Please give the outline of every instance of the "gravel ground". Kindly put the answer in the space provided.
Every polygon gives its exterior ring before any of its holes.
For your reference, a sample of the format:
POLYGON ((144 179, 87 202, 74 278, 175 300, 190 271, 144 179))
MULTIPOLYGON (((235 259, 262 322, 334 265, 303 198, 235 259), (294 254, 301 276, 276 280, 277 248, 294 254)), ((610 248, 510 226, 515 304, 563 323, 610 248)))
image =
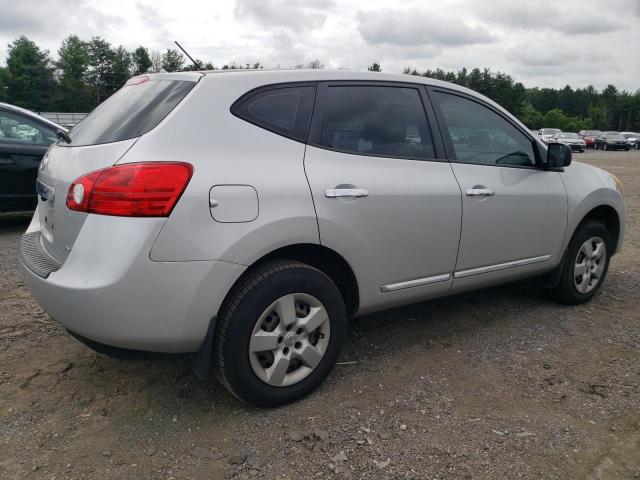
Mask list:
POLYGON ((25 287, 18 265, 16 241, 28 224, 28 217, 17 215, 0 217, 0 479, 32 478, 61 479, 225 479, 230 478, 505 479, 640 479, 640 266, 637 261, 640 250, 640 152, 587 152, 573 157, 604 168, 619 176, 624 184, 628 216, 625 249, 612 260, 608 278, 600 294, 588 304, 571 308, 552 303, 532 282, 522 282, 386 312, 352 321, 347 345, 337 369, 316 393, 294 405, 272 410, 255 409, 239 403, 214 381, 198 381, 182 360, 168 359, 125 361, 98 356, 71 338, 38 307, 25 287))

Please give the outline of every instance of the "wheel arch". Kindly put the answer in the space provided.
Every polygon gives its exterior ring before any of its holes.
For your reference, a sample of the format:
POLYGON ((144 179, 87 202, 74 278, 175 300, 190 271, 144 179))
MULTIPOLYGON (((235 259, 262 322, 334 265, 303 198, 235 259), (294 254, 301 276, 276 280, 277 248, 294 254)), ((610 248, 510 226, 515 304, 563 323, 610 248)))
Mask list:
POLYGON ((565 259, 570 242, 582 225, 591 220, 595 220, 604 224, 608 232, 611 232, 611 240, 615 253, 620 246, 621 242, 620 235, 624 233, 621 229, 623 226, 619 213, 616 208, 608 204, 601 204, 592 207, 583 214, 567 231, 559 262, 553 270, 543 275, 537 277, 538 284, 547 288, 553 288, 559 281, 565 265, 565 259))
POLYGON ((595 220, 604 224, 609 233, 611 242, 614 248, 614 253, 615 253, 619 244, 621 229, 621 223, 619 215, 615 208, 606 204, 602 204, 591 209, 585 214, 572 233, 572 237, 579 228, 586 222, 590 220, 595 220))
MULTIPOLYGON (((307 264, 323 272, 336 283, 345 302, 347 314, 352 315, 358 311, 360 298, 358 283, 354 271, 346 260, 337 252, 327 247, 318 244, 298 243, 278 248, 255 260, 233 284, 225 296, 220 308, 222 309, 234 288, 249 274, 257 267, 268 262, 278 260, 293 260, 307 264)), ((213 345, 218 315, 218 311, 210 323, 206 336, 198 351, 189 356, 191 366, 198 377, 202 379, 207 378, 211 372, 212 364, 213 345)))
POLYGON ((264 255, 247 268, 245 273, 264 263, 277 260, 293 260, 307 264, 325 273, 338 287, 344 299, 347 312, 350 316, 357 311, 359 306, 359 287, 354 271, 347 261, 338 253, 334 250, 319 244, 300 243, 286 246, 276 249, 264 255))

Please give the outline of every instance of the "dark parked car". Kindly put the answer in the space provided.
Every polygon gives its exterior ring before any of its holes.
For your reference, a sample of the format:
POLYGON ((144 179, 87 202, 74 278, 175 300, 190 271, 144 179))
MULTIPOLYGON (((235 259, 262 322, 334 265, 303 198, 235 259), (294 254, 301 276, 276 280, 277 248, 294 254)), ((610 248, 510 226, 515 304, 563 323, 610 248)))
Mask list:
POLYGON ((595 149, 612 150, 624 150, 628 151, 630 148, 629 143, 625 137, 619 132, 607 131, 608 132, 603 132, 601 136, 596 139, 595 149))
POLYGON ((640 134, 633 132, 621 132, 621 135, 626 138, 628 142, 631 149, 640 149, 640 134))
POLYGON ((37 203, 36 188, 36 180, 38 167, 44 155, 51 144, 57 141, 57 130, 67 131, 66 129, 28 110, 4 103, 0 103, 0 212, 23 211, 35 209, 37 203))
POLYGON ((586 148, 586 143, 584 139, 580 137, 577 133, 565 132, 561 132, 555 134, 551 137, 550 142, 561 143, 569 146, 573 151, 584 152, 586 148))

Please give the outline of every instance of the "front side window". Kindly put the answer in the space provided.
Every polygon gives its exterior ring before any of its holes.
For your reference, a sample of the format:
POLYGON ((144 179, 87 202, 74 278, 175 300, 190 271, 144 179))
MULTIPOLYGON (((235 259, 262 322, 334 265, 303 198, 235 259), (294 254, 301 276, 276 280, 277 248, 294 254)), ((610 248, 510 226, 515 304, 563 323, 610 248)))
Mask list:
POLYGON ((536 162, 532 141, 519 130, 504 118, 488 108, 476 102, 457 95, 436 91, 435 95, 445 122, 445 131, 449 133, 457 162, 486 165, 509 166, 535 166, 536 162))
POLYGON ((430 130, 418 90, 414 88, 379 86, 328 86, 326 95, 320 140, 320 146, 345 152, 358 154, 406 158, 435 158, 434 149, 430 130))
POLYGON ((0 143, 14 143, 40 145, 49 145, 57 140, 56 133, 51 129, 45 127, 35 122, 24 116, 3 111, 0 111, 0 143))
POLYGON ((263 90, 242 99, 232 107, 232 112, 239 117, 264 128, 301 141, 306 140, 314 100, 315 86, 294 86, 292 87, 271 87, 267 90, 263 90))

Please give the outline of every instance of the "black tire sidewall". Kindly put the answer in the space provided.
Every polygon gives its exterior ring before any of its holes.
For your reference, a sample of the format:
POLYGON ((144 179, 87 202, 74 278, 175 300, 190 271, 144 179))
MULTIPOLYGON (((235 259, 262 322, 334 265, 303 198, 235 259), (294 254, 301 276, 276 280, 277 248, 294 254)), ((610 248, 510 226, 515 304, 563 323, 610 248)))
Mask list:
POLYGON ((570 242, 567 251, 561 280, 559 284, 556 288, 556 295, 558 299, 564 303, 571 304, 578 304, 586 302, 598 293, 607 275, 611 254, 613 249, 609 235, 606 228, 602 223, 595 221, 587 221, 578 228, 570 242), (606 259, 603 274, 594 289, 587 293, 582 293, 577 290, 574 284, 573 274, 574 270, 574 264, 580 248, 584 242, 591 238, 596 236, 602 238, 605 244, 606 252, 606 259))
POLYGON ((221 346, 224 359, 224 373, 228 386, 237 397, 244 401, 255 405, 269 407, 277 406, 292 402, 310 393, 326 378, 335 365, 347 332, 347 320, 344 302, 336 285, 322 272, 306 265, 298 264, 295 268, 277 269, 276 273, 259 274, 255 277, 257 284, 238 303, 229 320, 224 342, 221 346), (248 348, 252 332, 259 317, 277 299, 290 293, 303 293, 311 295, 320 301, 327 311, 330 323, 330 337, 326 352, 321 362, 311 374, 301 381, 293 385, 284 387, 274 387, 263 382, 254 372, 251 366, 248 348))

